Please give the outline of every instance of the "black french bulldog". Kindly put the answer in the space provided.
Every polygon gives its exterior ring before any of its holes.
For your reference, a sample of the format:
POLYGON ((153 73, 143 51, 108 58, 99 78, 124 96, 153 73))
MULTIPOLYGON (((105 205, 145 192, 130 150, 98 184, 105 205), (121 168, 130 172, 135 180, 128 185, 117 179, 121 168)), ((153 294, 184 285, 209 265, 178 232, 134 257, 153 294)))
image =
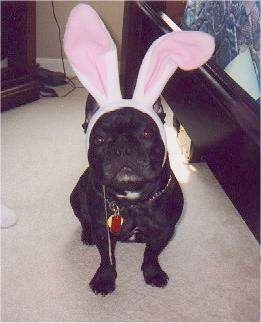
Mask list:
MULTIPOLYGON (((80 178, 70 197, 71 205, 82 226, 82 243, 89 245, 97 245, 101 258, 100 266, 90 283, 91 289, 97 294, 105 295, 112 292, 115 288, 115 282, 117 275, 114 251, 117 241, 125 242, 130 241, 146 243, 143 262, 141 267, 146 283, 153 286, 163 287, 167 284, 168 276, 161 268, 157 258, 173 236, 175 226, 181 215, 183 207, 183 197, 181 189, 170 167, 168 157, 162 166, 165 149, 157 126, 151 117, 134 108, 125 107, 105 114, 98 120, 91 132, 88 157, 90 165, 80 178), (111 202, 114 202, 123 220, 122 226, 118 234, 108 233, 106 217, 111 214, 111 202)), ((82 127, 86 130, 89 118, 88 110, 93 113, 98 109, 93 98, 88 96, 86 119, 82 127)))

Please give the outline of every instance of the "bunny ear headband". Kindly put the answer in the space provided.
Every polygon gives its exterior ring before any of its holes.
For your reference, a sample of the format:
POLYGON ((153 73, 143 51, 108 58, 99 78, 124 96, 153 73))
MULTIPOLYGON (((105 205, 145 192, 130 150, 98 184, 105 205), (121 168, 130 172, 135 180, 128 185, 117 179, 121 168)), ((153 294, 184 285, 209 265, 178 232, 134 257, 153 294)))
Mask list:
POLYGON ((164 163, 166 158, 166 134, 162 123, 156 112, 153 109, 153 105, 160 95, 164 87, 168 80, 178 67, 184 70, 192 70, 197 68, 204 64, 212 55, 214 51, 215 45, 213 37, 205 33, 196 31, 187 31, 171 32, 160 37, 152 43, 143 60, 139 71, 136 85, 132 99, 123 99, 120 90, 118 67, 117 52, 116 46, 102 21, 98 15, 89 5, 79 4, 72 9, 66 27, 64 38, 64 50, 74 71, 81 82, 96 100, 100 107, 92 117, 88 125, 86 136, 87 154, 88 156, 89 139, 92 129, 97 121, 104 113, 125 107, 132 107, 140 111, 149 115, 157 125, 165 147, 165 154, 164 163))

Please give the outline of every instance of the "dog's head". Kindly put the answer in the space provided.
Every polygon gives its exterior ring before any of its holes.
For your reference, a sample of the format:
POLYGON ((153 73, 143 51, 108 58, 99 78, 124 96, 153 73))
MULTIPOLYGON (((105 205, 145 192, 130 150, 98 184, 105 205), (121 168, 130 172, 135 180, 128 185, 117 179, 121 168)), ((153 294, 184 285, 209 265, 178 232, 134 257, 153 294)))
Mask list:
POLYGON ((83 4, 78 4, 71 12, 68 20, 64 37, 64 48, 71 65, 80 80, 97 102, 99 107, 91 119, 86 130, 86 142, 89 161, 92 166, 101 171, 102 179, 109 182, 114 181, 119 185, 128 186, 132 182, 139 182, 155 177, 166 158, 166 137, 163 125, 160 119, 153 109, 153 105, 161 93, 167 81, 178 67, 184 70, 191 70, 197 68, 206 62, 211 56, 215 49, 214 39, 206 33, 194 31, 185 31, 173 32, 163 35, 153 42, 142 61, 132 99, 122 99, 119 81, 117 51, 115 44, 105 26, 97 14, 90 6, 83 4))
POLYGON ((127 107, 103 114, 95 124, 91 132, 88 155, 89 162, 99 182, 111 187, 117 192, 124 191, 133 191, 141 189, 143 185, 153 181, 159 176, 162 170, 162 164, 164 160, 165 148, 158 128, 153 119, 146 114, 133 108, 127 107))

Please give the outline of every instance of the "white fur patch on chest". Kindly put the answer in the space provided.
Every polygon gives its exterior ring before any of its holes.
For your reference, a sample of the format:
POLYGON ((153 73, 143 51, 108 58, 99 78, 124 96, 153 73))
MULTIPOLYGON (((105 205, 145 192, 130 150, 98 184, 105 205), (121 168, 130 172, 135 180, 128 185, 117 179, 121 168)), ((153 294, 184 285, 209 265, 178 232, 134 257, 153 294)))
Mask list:
POLYGON ((139 198, 140 197, 140 193, 138 192, 129 191, 125 191, 125 195, 117 195, 117 197, 121 198, 125 198, 130 200, 134 200, 139 198))

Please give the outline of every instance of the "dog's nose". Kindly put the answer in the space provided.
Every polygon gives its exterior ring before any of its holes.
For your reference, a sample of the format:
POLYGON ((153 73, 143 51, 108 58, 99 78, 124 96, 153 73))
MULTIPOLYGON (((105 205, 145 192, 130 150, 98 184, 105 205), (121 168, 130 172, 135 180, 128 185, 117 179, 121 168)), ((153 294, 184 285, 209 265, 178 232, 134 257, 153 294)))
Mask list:
POLYGON ((115 154, 120 157, 130 156, 129 155, 131 154, 132 150, 130 146, 129 140, 125 136, 121 136, 123 137, 118 138, 115 143, 115 154))
POLYGON ((122 157, 130 155, 131 151, 131 149, 127 147, 117 147, 115 151, 115 152, 117 156, 122 157))

